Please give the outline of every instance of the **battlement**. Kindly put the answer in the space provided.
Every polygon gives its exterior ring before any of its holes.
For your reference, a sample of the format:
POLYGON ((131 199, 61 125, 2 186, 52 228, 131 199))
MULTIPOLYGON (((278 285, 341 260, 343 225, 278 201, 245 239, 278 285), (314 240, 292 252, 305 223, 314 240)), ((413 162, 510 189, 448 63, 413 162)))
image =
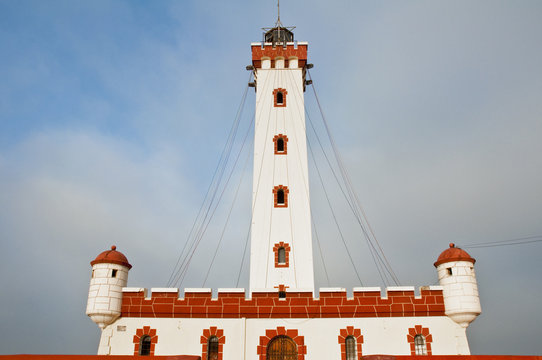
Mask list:
POLYGON ((284 46, 280 45, 274 46, 270 43, 252 43, 251 45, 253 66, 258 69, 262 67, 262 60, 267 59, 271 60, 271 68, 275 68, 274 63, 277 58, 283 58, 285 61, 285 67, 288 68, 288 63, 289 59, 294 58, 297 60, 296 67, 302 68, 306 65, 307 57, 308 44, 304 42, 298 42, 294 43, 292 42, 284 46))
POLYGON ((441 286, 426 286, 420 288, 420 294, 416 296, 414 287, 387 287, 383 296, 379 287, 361 288, 353 288, 353 297, 348 297, 345 288, 320 288, 319 297, 314 297, 311 291, 286 291, 286 298, 279 298, 279 291, 268 291, 252 292, 252 298, 246 297, 244 289, 218 289, 217 298, 212 298, 212 290, 208 288, 184 290, 184 297, 179 298, 179 288, 151 288, 151 296, 147 298, 147 288, 123 288, 121 317, 184 318, 338 318, 361 317, 398 317, 421 316, 444 316, 444 301, 441 286))

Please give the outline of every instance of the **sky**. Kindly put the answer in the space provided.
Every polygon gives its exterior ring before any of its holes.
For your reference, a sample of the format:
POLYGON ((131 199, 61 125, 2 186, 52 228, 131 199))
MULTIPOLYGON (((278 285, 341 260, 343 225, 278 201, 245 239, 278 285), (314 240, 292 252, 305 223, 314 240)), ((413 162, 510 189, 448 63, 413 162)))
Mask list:
MULTIPOLYGON (((210 183, 249 79, 250 42, 261 40, 262 27, 272 26, 277 18, 275 1, 0 1, 0 239, 2 249, 0 267, 0 353, 56 353, 95 354, 100 330, 85 314, 92 259, 115 243, 133 265, 128 286, 165 287, 210 183)), ((310 73, 327 121, 353 185, 371 225, 402 285, 422 286, 438 283, 433 263, 451 241, 460 246, 542 235, 542 2, 486 0, 428 1, 285 1, 281 2, 281 21, 286 25, 295 25, 295 39, 309 42, 309 61, 315 65, 310 73)), ((472 354, 542 354, 540 299, 542 295, 542 242, 521 245, 467 249, 475 261, 483 314, 467 329, 472 354)), ((231 186, 241 184, 238 198, 228 191, 181 287, 248 287, 248 267, 242 256, 250 214, 251 169, 250 164, 235 171, 231 186), (225 234, 213 263, 209 259, 224 228, 225 234), (224 226, 232 199, 237 198, 230 222, 224 226)), ((321 154, 310 159, 312 203, 323 257, 314 245, 316 286, 360 286, 327 212, 314 164, 323 169, 321 154)), ((336 189, 332 195, 349 248, 364 286, 383 286, 365 244, 336 189)), ((321 132, 323 126, 312 88, 306 88, 307 116, 321 132)), ((240 124, 241 132, 249 131, 255 96, 249 90, 240 124)), ((240 163, 251 157, 246 145, 240 163)), ((314 134, 308 134, 309 143, 316 145, 314 134)))

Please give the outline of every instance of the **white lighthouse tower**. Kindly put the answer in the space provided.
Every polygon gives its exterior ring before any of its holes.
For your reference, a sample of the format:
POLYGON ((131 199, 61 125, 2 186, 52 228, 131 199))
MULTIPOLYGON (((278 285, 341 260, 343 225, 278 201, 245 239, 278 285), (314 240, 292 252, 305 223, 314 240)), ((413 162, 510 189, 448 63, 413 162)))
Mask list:
POLYGON ((90 263, 92 267, 92 275, 90 283, 86 312, 91 319, 103 329, 108 325, 112 323, 121 315, 122 295, 122 288, 127 285, 128 276, 128 272, 132 266, 124 255, 120 252, 116 250, 116 246, 113 245, 110 250, 105 251, 101 253, 90 263))
POLYGON ((266 31, 264 41, 251 44, 256 93, 254 159, 250 272, 250 292, 277 289, 292 291, 314 291, 314 287, 308 171, 304 103, 305 76, 308 44, 304 42, 295 42, 292 30, 281 26, 280 19, 274 27, 266 31))
POLYGON ((451 243, 448 249, 441 253, 438 259, 434 264, 437 269, 440 284, 443 288, 443 293, 445 308, 445 314, 465 329, 481 312, 481 308, 476 278, 474 268, 475 259, 470 256, 467 252, 451 243))

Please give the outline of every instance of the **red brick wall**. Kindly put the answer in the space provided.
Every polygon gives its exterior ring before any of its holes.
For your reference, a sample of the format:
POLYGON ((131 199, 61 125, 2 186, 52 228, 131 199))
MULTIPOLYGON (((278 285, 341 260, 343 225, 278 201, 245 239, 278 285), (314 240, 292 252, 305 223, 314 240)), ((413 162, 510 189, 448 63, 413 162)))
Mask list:
POLYGON ((305 66, 307 58, 307 45, 298 45, 296 50, 293 45, 288 45, 286 49, 282 46, 275 46, 267 45, 262 50, 261 45, 252 45, 252 59, 253 65, 257 68, 261 68, 261 61, 262 57, 269 57, 272 61, 272 65, 274 68, 274 59, 277 57, 284 57, 285 61, 285 66, 287 66, 287 60, 291 57, 298 57, 298 66, 301 68, 305 66))
POLYGON ((279 299, 278 292, 260 293, 252 293, 252 299, 245 299, 244 293, 219 293, 218 299, 211 299, 211 293, 186 293, 184 299, 179 299, 177 293, 153 293, 151 298, 145 299, 144 291, 123 293, 122 310, 122 317, 190 318, 341 318, 364 317, 444 316, 444 305, 442 290, 426 290, 422 289, 420 298, 416 298, 413 291, 389 291, 387 298, 382 298, 379 291, 355 292, 353 298, 348 299, 345 292, 322 292, 319 299, 313 299, 312 293, 288 292, 285 299, 279 299))

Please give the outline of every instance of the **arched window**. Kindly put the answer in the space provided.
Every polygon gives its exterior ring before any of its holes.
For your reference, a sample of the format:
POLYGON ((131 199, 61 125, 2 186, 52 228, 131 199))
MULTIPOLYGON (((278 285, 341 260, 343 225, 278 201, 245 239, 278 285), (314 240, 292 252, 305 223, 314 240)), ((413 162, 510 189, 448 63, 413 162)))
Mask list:
POLYGON ((356 360, 356 340, 354 336, 350 335, 351 336, 346 337, 345 342, 346 360, 356 360))
POLYGON ((281 265, 286 263, 286 251, 284 247, 280 247, 278 250, 278 264, 282 264, 281 265))
POLYGON ((284 139, 282 138, 278 138, 277 141, 277 152, 284 152, 284 139))
POLYGON ((211 336, 208 341, 208 346, 207 351, 208 349, 207 356, 207 360, 218 360, 219 346, 219 340, 217 336, 211 336))
POLYGON ((282 92, 280 91, 278 91, 276 97, 277 95, 277 105, 282 105, 284 101, 283 97, 284 97, 282 92))
POLYGON ((274 207, 277 208, 284 207, 288 207, 288 196, 289 190, 287 186, 282 185, 278 185, 273 188, 274 200, 274 207))
POLYGON ((414 337, 415 351, 415 355, 427 355, 427 350, 426 341, 424 336, 420 334, 418 334, 414 337))
POLYGON ((277 134, 279 135, 275 135, 273 139, 274 142, 275 152, 273 152, 277 155, 286 155, 287 153, 287 146, 288 138, 287 136, 282 134, 277 134))
POLYGON ((283 335, 279 335, 272 339, 267 346, 267 360, 298 360, 297 345, 290 337, 283 335))
POLYGON ((285 201, 285 196, 284 191, 283 189, 279 189, 277 192, 277 204, 282 205, 284 205, 285 201))
POLYGON ((139 355, 146 356, 150 355, 151 349, 151 338, 149 335, 145 335, 141 337, 140 342, 139 351, 139 355))
POLYGON ((273 252, 274 250, 275 266, 277 268, 285 268, 289 267, 289 253, 291 249, 290 245, 284 242, 280 242, 275 244, 274 243, 273 252))
POLYGON ((274 107, 285 107, 286 105, 286 98, 287 92, 284 88, 278 88, 273 90, 274 103, 274 107))

